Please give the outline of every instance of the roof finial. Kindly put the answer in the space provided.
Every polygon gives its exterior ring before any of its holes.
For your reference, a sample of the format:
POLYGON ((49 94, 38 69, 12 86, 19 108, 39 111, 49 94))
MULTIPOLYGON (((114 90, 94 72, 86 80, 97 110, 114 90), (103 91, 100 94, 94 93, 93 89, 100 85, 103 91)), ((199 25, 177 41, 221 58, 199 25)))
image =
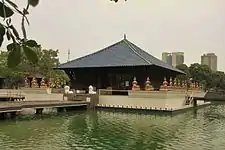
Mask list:
POLYGON ((124 34, 124 39, 126 39, 126 34, 124 34))

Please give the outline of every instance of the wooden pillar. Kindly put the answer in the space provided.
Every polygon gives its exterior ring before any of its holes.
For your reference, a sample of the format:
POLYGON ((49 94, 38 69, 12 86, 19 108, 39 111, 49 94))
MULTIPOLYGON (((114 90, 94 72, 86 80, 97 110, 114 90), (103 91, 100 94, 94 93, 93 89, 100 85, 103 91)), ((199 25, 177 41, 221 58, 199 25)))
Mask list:
POLYGON ((197 99, 193 99, 193 107, 197 107, 197 99))
POLYGON ((66 110, 62 107, 58 107, 57 110, 57 112, 64 112, 66 110))
POLYGON ((6 113, 0 113, 0 120, 1 120, 5 119, 6 113))
POLYGON ((17 112, 11 112, 10 114, 10 118, 15 118, 17 116, 17 112))
POLYGON ((36 114, 39 114, 37 115, 42 114, 43 110, 43 108, 37 108, 36 110, 36 114))

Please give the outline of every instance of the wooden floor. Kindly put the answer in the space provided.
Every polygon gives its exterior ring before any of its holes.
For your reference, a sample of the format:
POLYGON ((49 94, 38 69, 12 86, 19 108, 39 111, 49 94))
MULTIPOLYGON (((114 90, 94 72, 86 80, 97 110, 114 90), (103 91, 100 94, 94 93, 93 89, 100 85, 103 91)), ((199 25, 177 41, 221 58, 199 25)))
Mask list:
POLYGON ((24 101, 4 102, 0 102, 0 113, 7 112, 21 111, 24 108, 47 108, 51 107, 55 108, 62 107, 68 107, 83 106, 87 106, 88 104, 88 102, 84 101, 54 101, 50 100, 52 101, 24 101))

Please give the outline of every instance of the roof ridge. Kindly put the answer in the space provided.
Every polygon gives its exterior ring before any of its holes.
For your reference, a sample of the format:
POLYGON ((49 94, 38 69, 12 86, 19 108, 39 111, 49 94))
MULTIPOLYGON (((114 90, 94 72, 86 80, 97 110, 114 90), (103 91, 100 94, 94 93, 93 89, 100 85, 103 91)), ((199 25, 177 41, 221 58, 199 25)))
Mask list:
POLYGON ((140 54, 137 52, 135 47, 131 44, 130 43, 128 40, 125 39, 123 40, 128 47, 138 56, 146 62, 151 65, 152 63, 146 59, 140 54))
POLYGON ((106 50, 106 49, 110 49, 109 48, 122 42, 124 40, 122 40, 120 41, 108 46, 97 51, 86 55, 84 56, 79 57, 73 60, 66 62, 62 64, 59 65, 64 65, 72 62, 80 60, 87 57, 92 56, 106 50))

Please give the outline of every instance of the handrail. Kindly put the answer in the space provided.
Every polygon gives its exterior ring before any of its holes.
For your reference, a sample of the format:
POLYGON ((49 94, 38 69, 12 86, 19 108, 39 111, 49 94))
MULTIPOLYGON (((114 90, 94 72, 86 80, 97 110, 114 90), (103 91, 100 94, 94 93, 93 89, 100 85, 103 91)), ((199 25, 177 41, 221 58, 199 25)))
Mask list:
MULTIPOLYGON (((97 95, 128 95, 128 93, 132 93, 133 91, 133 93, 137 92, 142 93, 168 93, 166 92, 170 93, 174 93, 172 92, 179 93, 192 93, 190 92, 194 93, 193 92, 192 90, 187 91, 185 90, 161 90, 157 91, 151 90, 147 91, 149 90, 121 90, 105 89, 98 89, 97 93, 99 94, 97 95)), ((201 92, 199 91, 193 91, 196 92, 201 92)))
POLYGON ((25 94, 22 90, 18 89, 0 89, 0 96, 15 97, 24 97, 25 95, 25 94))
POLYGON ((97 89, 100 91, 110 91, 108 92, 112 91, 125 92, 132 91, 130 90, 119 90, 107 89, 97 89))

